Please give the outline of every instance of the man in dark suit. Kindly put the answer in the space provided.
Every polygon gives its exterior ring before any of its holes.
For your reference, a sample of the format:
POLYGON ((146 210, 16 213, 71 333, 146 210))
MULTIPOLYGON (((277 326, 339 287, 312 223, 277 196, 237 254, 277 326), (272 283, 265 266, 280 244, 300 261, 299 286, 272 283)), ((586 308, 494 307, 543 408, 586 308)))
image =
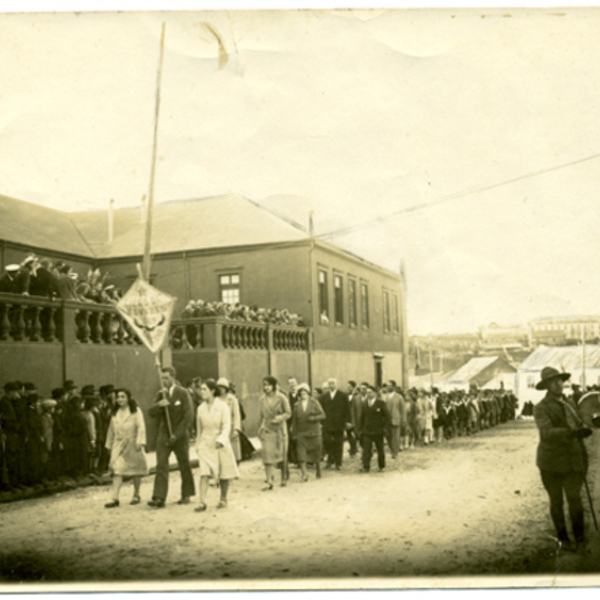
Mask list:
POLYGON ((347 389, 351 415, 351 428, 347 429, 346 433, 350 447, 349 451, 350 457, 354 457, 357 452, 357 448, 359 440, 356 427, 352 413, 354 405, 358 402, 361 402, 360 394, 355 381, 349 380, 347 389))
POLYGON ((351 427, 351 422, 350 407, 347 395, 343 392, 337 389, 337 380, 332 378, 327 381, 328 390, 325 390, 320 399, 321 404, 326 415, 322 430, 324 451, 327 456, 326 468, 330 468, 335 464, 336 470, 340 470, 342 463, 344 435, 345 430, 351 427))
POLYGON ((576 551, 585 541, 583 505, 581 499, 581 491, 587 468, 587 452, 582 440, 592 434, 592 430, 584 425, 573 402, 563 396, 563 384, 571 375, 562 373, 551 367, 545 367, 541 372, 541 381, 536 385, 536 389, 547 390, 546 396, 535 406, 534 416, 540 435, 536 464, 540 470, 542 482, 549 496, 551 516, 556 529, 559 545, 563 550, 576 551), (563 489, 567 499, 575 543, 574 545, 568 537, 563 506, 563 489))
POLYGON ((390 417, 387 426, 385 434, 392 456, 392 458, 396 458, 400 450, 400 437, 402 422, 402 408, 403 400, 397 390, 396 382, 393 380, 389 380, 386 386, 385 393, 383 397, 390 417))
POLYGON ((367 397, 367 393, 369 386, 369 384, 363 381, 358 387, 358 391, 353 394, 351 404, 350 402, 351 421, 354 433, 358 443, 362 449, 362 414, 367 397))
POLYGON ((391 416, 385 401, 377 394, 373 388, 370 388, 367 394, 367 400, 364 407, 362 415, 363 455, 363 461, 362 472, 369 472, 372 453, 372 446, 374 443, 377 451, 379 471, 383 471, 385 467, 384 435, 390 424, 391 420, 391 416))
MULTIPOLYGON (((298 384, 296 378, 292 377, 288 377, 288 396, 291 412, 293 416, 294 405, 298 402, 298 384)), ((288 449, 288 464, 298 464, 296 448, 296 440, 290 436, 290 428, 292 421, 292 417, 290 417, 287 422, 288 438, 289 442, 288 449)), ((289 472, 286 476, 289 478, 289 472)))
POLYGON ((169 470, 169 458, 171 451, 175 453, 181 474, 182 484, 181 497, 177 504, 189 504, 191 496, 195 495, 195 487, 189 460, 189 427, 193 418, 192 401, 186 389, 177 385, 175 378, 176 374, 174 367, 164 367, 161 373, 161 377, 163 389, 159 393, 154 403, 149 410, 150 417, 159 419, 158 435, 156 450, 156 473, 152 498, 148 505, 158 508, 164 508, 168 492, 169 470), (171 431, 167 420, 166 414, 169 415, 171 431))

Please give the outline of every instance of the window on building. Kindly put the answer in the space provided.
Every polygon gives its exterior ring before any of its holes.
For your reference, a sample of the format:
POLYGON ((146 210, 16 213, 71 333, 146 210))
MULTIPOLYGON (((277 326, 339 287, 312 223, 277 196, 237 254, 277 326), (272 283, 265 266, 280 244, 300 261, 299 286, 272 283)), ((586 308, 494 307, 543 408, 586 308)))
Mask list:
POLYGON ((319 322, 322 324, 328 324, 329 322, 328 290, 328 276, 326 271, 318 270, 318 277, 319 311, 319 322))
POLYGON ((349 300, 348 304, 349 314, 349 324, 352 328, 357 326, 357 284, 355 280, 349 278, 349 300))
POLYGON ((384 325, 384 332, 391 332, 391 317, 390 298, 390 293, 384 290, 383 293, 383 303, 384 325))
POLYGON ((344 320, 343 311, 343 281, 342 277, 338 275, 334 275, 334 308, 335 324, 343 324, 344 320))
POLYGON ((535 377, 532 375, 528 375, 527 380, 527 387, 530 388, 534 388, 535 386, 535 377))
POLYGON ((392 296, 393 301, 392 310, 392 328, 395 333, 399 333, 399 300, 398 295, 394 294, 392 296))
POLYGON ((368 287, 366 283, 361 283, 361 319, 363 327, 368 328, 370 324, 369 319, 369 304, 368 287))
POLYGON ((240 302, 240 275, 236 273, 220 275, 219 277, 220 297, 222 302, 229 304, 234 305, 240 302))

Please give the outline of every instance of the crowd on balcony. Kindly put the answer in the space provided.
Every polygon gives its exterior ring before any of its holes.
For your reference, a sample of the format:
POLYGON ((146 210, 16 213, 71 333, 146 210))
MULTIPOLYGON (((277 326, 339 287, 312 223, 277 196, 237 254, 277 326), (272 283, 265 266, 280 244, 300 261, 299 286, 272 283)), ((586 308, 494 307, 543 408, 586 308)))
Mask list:
POLYGON ((267 323, 278 325, 288 325, 304 327, 305 325, 302 315, 291 313, 288 309, 268 308, 261 308, 257 306, 248 306, 240 303, 234 304, 219 301, 209 302, 199 299, 189 301, 187 305, 182 311, 181 316, 185 319, 205 317, 224 317, 231 320, 248 322, 267 323))
POLYGON ((103 304, 117 304, 123 293, 113 285, 106 285, 107 273, 101 274, 99 269, 89 269, 86 279, 80 279, 79 274, 74 271, 71 265, 62 260, 58 260, 54 262, 47 258, 40 258, 33 254, 28 254, 21 263, 5 265, 4 272, 0 278, 0 293, 6 293, 40 297, 51 299, 56 298, 60 299, 103 304))

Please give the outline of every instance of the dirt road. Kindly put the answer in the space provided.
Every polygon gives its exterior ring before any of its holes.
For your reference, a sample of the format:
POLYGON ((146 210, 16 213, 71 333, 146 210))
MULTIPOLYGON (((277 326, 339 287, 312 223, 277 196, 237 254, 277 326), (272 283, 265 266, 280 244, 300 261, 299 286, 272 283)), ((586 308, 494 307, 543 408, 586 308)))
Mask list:
MULTIPOLYGON (((109 487, 95 487, 0 506, 0 576, 5 583, 125 581, 214 582, 223 587, 250 586, 255 579, 293 587, 300 579, 340 581, 336 578, 373 582, 379 577, 384 585, 431 585, 421 577, 433 577, 443 585, 465 585, 447 577, 539 574, 538 581, 550 584, 555 574, 600 572, 600 537, 593 530, 588 512, 589 551, 578 554, 556 553, 547 501, 534 461, 537 433, 534 423, 521 421, 505 424, 473 436, 401 453, 383 473, 358 474, 359 458, 346 459, 341 472, 325 471, 323 479, 300 483, 299 472, 293 469, 289 486, 263 493, 263 470, 259 459, 241 465, 241 478, 231 486, 229 508, 217 511, 218 491, 211 488, 207 512, 194 513, 194 505, 178 506, 180 476, 171 472, 171 490, 166 509, 156 510, 145 505, 129 506, 130 486, 124 488, 119 509, 103 509, 109 498, 109 487)), ((142 485, 142 499, 150 499, 153 477, 146 478, 142 485)), ((592 440, 595 454, 599 446, 596 432, 592 440)))

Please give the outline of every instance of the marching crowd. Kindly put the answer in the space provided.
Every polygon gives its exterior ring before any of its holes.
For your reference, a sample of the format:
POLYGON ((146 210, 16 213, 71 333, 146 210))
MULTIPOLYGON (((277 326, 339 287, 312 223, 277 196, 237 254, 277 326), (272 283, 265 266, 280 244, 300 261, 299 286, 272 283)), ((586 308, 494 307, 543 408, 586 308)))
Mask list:
MULTIPOLYGON (((512 393, 500 391, 438 393, 435 389, 430 393, 413 389, 404 394, 393 379, 379 390, 367 383, 348 382, 346 391, 339 389, 336 379, 331 378, 320 388, 313 390, 305 383, 299 384, 293 376, 288 379, 288 389, 284 393, 275 377, 263 377, 263 392, 259 400, 260 421, 258 431, 265 474, 264 491, 274 490, 276 472, 280 471, 280 485, 285 488, 290 478, 290 464, 299 467, 301 483, 309 480, 309 468, 314 467, 316 478, 322 478, 321 462, 325 469, 341 469, 346 439, 351 457, 362 451, 360 472, 370 472, 373 446, 376 450, 378 467, 381 472, 387 464, 384 443, 388 445, 393 459, 417 446, 443 442, 456 436, 470 435, 515 418, 517 399, 512 393)), ((200 479, 199 503, 195 510, 201 512, 207 509, 206 501, 210 479, 214 480, 221 493, 217 508, 226 508, 230 481, 239 477, 240 436, 239 402, 226 378, 202 380, 198 378, 192 382, 200 397, 195 414, 195 430, 200 479)), ((189 504, 196 491, 189 460, 189 426, 193 419, 194 409, 189 393, 177 384, 175 369, 169 367, 162 371, 162 389, 149 411, 150 416, 159 420, 156 475, 149 505, 155 508, 165 508, 169 484, 169 455, 175 453, 181 474, 181 496, 177 504, 189 504)), ((113 499, 106 508, 119 507, 118 486, 113 488, 113 499)), ((122 474, 132 475, 133 471, 123 469, 122 474)), ((133 504, 140 501, 134 495, 133 504)))
MULTIPOLYGON (((274 490, 276 472, 280 472, 280 485, 288 485, 291 464, 299 469, 300 482, 308 481, 311 468, 320 479, 323 469, 341 469, 346 441, 351 458, 361 453, 360 472, 370 472, 374 449, 379 471, 386 467, 386 443, 392 459, 420 445, 439 444, 454 437, 470 435, 515 418, 517 402, 513 393, 502 391, 445 392, 410 389, 404 394, 392 379, 379 390, 366 382, 349 381, 342 391, 334 378, 314 390, 290 376, 285 392, 274 377, 263 378, 263 392, 259 400, 260 421, 258 430, 265 473, 265 491, 274 490)), ((63 387, 52 391, 52 399, 43 399, 33 383, 6 382, 0 402, 0 490, 14 490, 42 486, 51 490, 55 484, 71 487, 93 482, 110 472, 113 477, 113 497, 106 507, 119 506, 119 493, 124 476, 134 479, 133 505, 139 503, 140 478, 149 472, 145 453, 146 428, 143 416, 129 391, 106 384, 97 391, 92 384, 79 389, 73 381, 66 381, 63 387)), ((244 408, 236 395, 234 384, 225 378, 203 380, 196 378, 183 387, 178 382, 173 367, 162 370, 162 388, 148 412, 157 421, 156 476, 150 506, 164 507, 168 491, 169 455, 174 451, 183 478, 180 503, 187 504, 196 493, 189 460, 190 442, 196 445, 200 474, 200 503, 197 510, 204 510, 210 479, 216 481, 221 493, 219 508, 227 505, 228 481, 239 477, 238 462, 251 457, 255 448, 243 432, 244 408)))

